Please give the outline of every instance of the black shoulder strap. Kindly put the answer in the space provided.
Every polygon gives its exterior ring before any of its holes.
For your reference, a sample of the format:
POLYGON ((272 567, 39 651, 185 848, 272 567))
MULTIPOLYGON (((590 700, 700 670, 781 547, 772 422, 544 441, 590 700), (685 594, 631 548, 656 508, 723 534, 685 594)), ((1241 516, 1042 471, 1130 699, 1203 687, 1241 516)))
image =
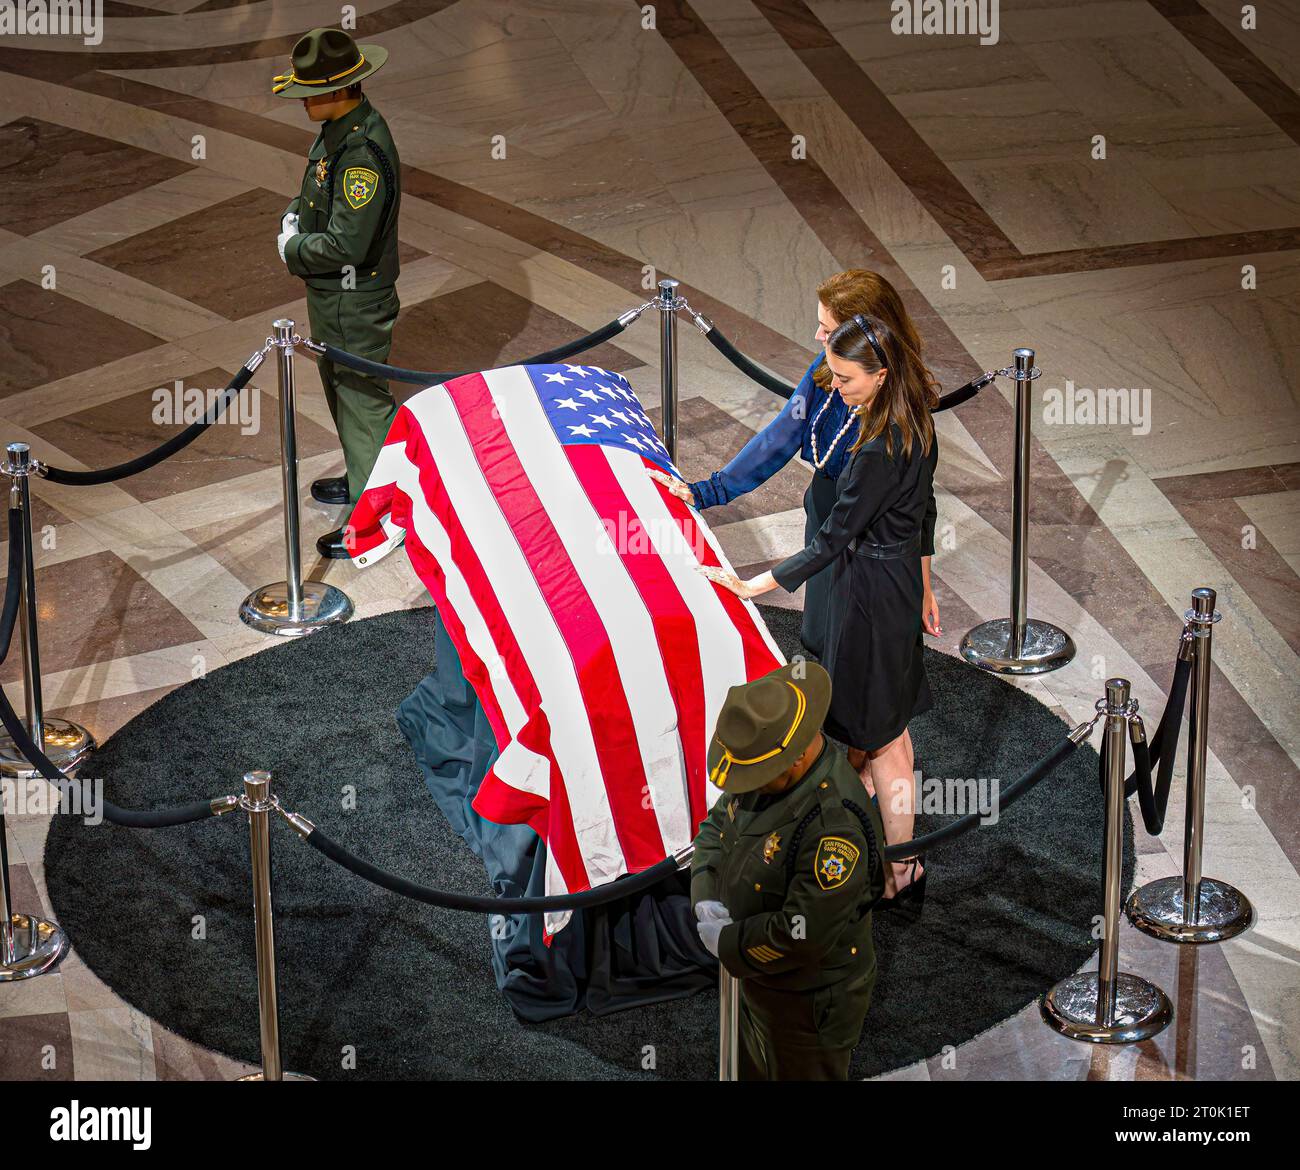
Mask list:
POLYGON ((376 265, 382 254, 383 242, 392 226, 390 220, 395 202, 398 188, 398 179, 392 163, 379 145, 368 137, 364 143, 374 159, 384 181, 384 205, 381 217, 381 230, 377 233, 375 247, 365 260, 363 267, 370 268, 376 265))
MULTIPOLYGON (((397 193, 397 183, 395 170, 387 156, 373 140, 365 138, 365 145, 374 159, 384 181, 384 200, 380 229, 376 234, 371 250, 363 259, 359 269, 372 269, 382 257, 384 239, 391 228, 390 220, 397 193)), ((346 140, 328 159, 327 181, 326 223, 332 213, 336 175, 338 164, 348 147, 346 140)), ((341 276, 341 272, 324 274, 328 276, 341 276)))
POLYGON ((798 823, 788 843, 788 851, 785 861, 787 884, 791 875, 803 836, 812 820, 819 816, 821 808, 816 804, 798 823))
POLYGON ((853 814, 861 823, 867 845, 869 863, 872 867, 873 883, 879 878, 878 884, 880 892, 872 901, 872 906, 882 898, 884 893, 884 878, 883 855, 877 846, 875 829, 870 817, 866 810, 850 799, 844 798, 841 802, 844 808, 853 814))

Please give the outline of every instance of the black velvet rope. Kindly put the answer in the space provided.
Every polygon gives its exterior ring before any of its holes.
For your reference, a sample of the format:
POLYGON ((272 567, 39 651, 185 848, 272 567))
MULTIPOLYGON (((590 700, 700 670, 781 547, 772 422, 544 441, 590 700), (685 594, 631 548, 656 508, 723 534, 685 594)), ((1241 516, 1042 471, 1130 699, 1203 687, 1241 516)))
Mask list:
MULTIPOLYGON (((1165 819, 1186 703, 1192 664, 1191 657, 1176 659, 1174 674, 1166 706, 1156 731, 1148 744, 1134 745, 1135 770, 1125 781, 1125 799, 1138 794, 1141 814, 1148 833, 1154 836, 1161 834, 1165 819), (1139 751, 1146 756, 1145 771, 1139 751), (1151 769, 1154 765, 1156 769, 1153 783, 1151 769)), ((1104 756, 1099 782, 1104 793, 1105 784, 1104 756)))
POLYGON ((5 595, 3 609, 0 613, 0 665, 6 660, 11 644, 19 606, 23 568, 23 538, 22 509, 9 508, 8 515, 9 552, 5 595))
MULTIPOLYGON (((1126 783, 1126 788, 1130 782, 1138 793, 1144 822, 1152 835, 1158 835, 1163 826, 1168 796, 1167 788, 1162 799, 1154 792, 1152 780, 1152 745, 1143 741, 1132 744, 1134 764, 1134 771, 1126 783)), ((1106 727, 1103 736, 1102 748, 1099 760, 1099 781, 1104 793, 1106 782, 1108 741, 1111 734, 1110 728, 1106 727)))
POLYGON ((642 872, 593 889, 571 894, 540 897, 509 897, 475 896, 440 890, 418 884, 382 869, 356 856, 315 828, 304 840, 332 861, 373 884, 422 903, 446 909, 486 913, 532 913, 581 909, 605 904, 648 889, 679 870, 676 859, 668 857, 642 872))
MULTIPOLYGON (((768 390, 787 400, 794 394, 796 387, 762 368, 733 346, 714 325, 704 334, 708 341, 735 367, 768 390)), ((972 398, 995 378, 983 374, 951 393, 941 396, 931 412, 936 413, 958 406, 972 398)))
MULTIPOLYGON (((389 365, 362 358, 324 342, 314 342, 313 346, 318 348, 327 359, 366 374, 387 379, 426 386, 438 384, 460 376, 466 373, 418 371, 389 365)), ((625 329, 627 325, 616 318, 598 329, 562 346, 541 353, 512 364, 533 365, 553 364, 605 342, 625 329)))
POLYGON ((79 471, 45 465, 40 472, 51 482, 82 486, 102 484, 131 476, 158 464, 191 444, 221 417, 227 407, 247 384, 254 371, 245 364, 236 374, 203 418, 185 428, 177 434, 149 452, 130 461, 99 470, 79 471))
MULTIPOLYGON (((1028 770, 1001 790, 998 808, 999 815, 1065 760, 1079 746, 1067 736, 1028 770)), ((883 855, 887 861, 905 860, 977 827, 982 815, 977 811, 964 815, 934 831, 909 841, 887 846, 883 855)))
POLYGON ((722 356, 748 377, 780 397, 788 400, 794 394, 796 387, 783 379, 763 369, 734 347, 715 325, 704 334, 706 338, 722 356))

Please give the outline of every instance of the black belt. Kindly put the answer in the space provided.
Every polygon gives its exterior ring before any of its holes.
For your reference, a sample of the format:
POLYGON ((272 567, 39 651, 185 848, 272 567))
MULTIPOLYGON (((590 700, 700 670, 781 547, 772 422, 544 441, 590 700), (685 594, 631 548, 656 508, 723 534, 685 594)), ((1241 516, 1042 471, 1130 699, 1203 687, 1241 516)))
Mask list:
POLYGON ((919 554, 921 545, 920 531, 902 542, 887 544, 879 544, 867 541, 859 537, 851 541, 849 547, 857 555, 883 560, 896 559, 919 554))

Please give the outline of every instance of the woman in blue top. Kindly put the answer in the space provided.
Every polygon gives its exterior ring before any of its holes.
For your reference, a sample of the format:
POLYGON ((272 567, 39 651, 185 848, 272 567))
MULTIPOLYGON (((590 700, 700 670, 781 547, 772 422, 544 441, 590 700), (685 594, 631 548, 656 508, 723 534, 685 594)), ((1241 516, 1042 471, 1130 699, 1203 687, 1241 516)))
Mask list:
MULTIPOLYGON (((835 388, 822 354, 811 365, 781 412, 722 469, 690 485, 677 485, 676 492, 684 501, 702 509, 722 505, 762 485, 799 453, 814 472, 803 499, 806 514, 805 541, 811 541, 829 516, 837 498, 836 482, 858 437, 858 420, 835 388)), ((868 270, 849 270, 831 276, 818 287, 818 328, 815 339, 821 345, 841 323, 859 314, 880 319, 920 363, 921 341, 898 293, 884 277, 868 270)), ((802 643, 818 658, 824 656, 830 570, 823 570, 806 581, 801 636, 802 643)), ((939 612, 929 580, 936 514, 931 495, 922 530, 921 545, 924 592, 921 612, 926 633, 940 635, 939 612)), ((924 374, 933 389, 936 385, 927 369, 924 374)))
MULTIPOLYGON (((939 453, 931 413, 938 397, 920 359, 882 319, 858 313, 831 333, 824 351, 835 389, 848 405, 856 432, 829 517, 803 549, 746 582, 722 568, 700 568, 712 581, 746 599, 780 588, 792 592, 819 573, 831 570, 823 664, 832 677, 832 692, 823 730, 849 748, 849 758, 877 798, 888 842, 903 843, 913 839, 914 758, 908 723, 934 705, 924 666, 923 625, 922 537, 933 500, 933 476, 939 453)), ((886 870, 886 895, 920 909, 925 879, 920 856, 894 862, 886 870)))

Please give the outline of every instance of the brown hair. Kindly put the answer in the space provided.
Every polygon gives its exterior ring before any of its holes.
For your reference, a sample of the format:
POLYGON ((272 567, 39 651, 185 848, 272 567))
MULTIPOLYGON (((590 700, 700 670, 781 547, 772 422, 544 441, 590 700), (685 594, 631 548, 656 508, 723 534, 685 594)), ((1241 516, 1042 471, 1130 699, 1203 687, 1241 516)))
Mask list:
POLYGON ((923 453, 928 455, 934 439, 928 372, 913 352, 883 319, 858 313, 845 321, 828 337, 827 350, 835 356, 856 363, 870 374, 885 368, 887 373, 881 388, 862 413, 858 437, 851 449, 856 452, 864 443, 884 434, 886 454, 893 455, 892 423, 901 429, 904 456, 910 458, 914 442, 919 442, 923 453), (883 362, 871 340, 873 336, 883 356, 883 362))
MULTIPOLYGON (((889 281, 877 273, 863 269, 851 269, 832 275, 817 287, 818 300, 841 325, 859 314, 882 321, 922 372, 928 406, 933 407, 938 401, 939 384, 922 361, 922 342, 899 294, 889 281)), ((830 392, 831 374, 824 361, 814 371, 814 381, 823 391, 830 392)))

